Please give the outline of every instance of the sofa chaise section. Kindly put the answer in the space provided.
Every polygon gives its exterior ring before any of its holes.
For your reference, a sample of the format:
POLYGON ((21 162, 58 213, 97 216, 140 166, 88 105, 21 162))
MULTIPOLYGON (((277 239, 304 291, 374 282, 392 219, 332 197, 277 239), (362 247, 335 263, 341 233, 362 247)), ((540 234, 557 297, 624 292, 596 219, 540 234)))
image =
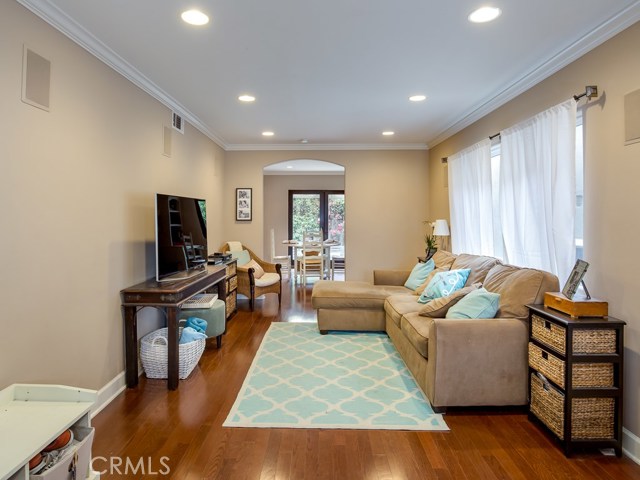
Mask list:
POLYGON ((430 318, 419 314, 424 305, 418 302, 418 293, 403 286, 410 272, 398 270, 374 271, 374 285, 363 282, 329 282, 316 284, 312 297, 312 304, 318 311, 318 327, 324 334, 328 330, 355 330, 386 331, 434 409, 441 410, 450 406, 491 406, 524 405, 527 401, 527 345, 528 339, 527 304, 542 303, 545 292, 559 290, 558 278, 554 275, 540 270, 505 265, 495 258, 464 254, 456 255, 445 252, 434 258, 437 269, 471 269, 467 284, 480 283, 489 291, 500 294, 500 306, 495 318, 483 319, 430 318))
POLYGON ((314 286, 312 293, 312 307, 317 310, 318 329, 324 334, 331 330, 372 331, 385 331, 385 317, 384 304, 387 297, 394 294, 409 292, 404 286, 380 286, 372 285, 368 282, 348 281, 343 282, 326 280, 319 280, 314 286))

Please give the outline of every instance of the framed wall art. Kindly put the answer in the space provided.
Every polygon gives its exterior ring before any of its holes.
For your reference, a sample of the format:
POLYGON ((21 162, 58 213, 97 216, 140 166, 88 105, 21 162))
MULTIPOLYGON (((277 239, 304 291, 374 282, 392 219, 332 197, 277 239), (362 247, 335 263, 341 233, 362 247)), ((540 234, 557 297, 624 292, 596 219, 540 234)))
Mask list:
POLYGON ((252 188, 236 188, 236 221, 252 221, 252 188))

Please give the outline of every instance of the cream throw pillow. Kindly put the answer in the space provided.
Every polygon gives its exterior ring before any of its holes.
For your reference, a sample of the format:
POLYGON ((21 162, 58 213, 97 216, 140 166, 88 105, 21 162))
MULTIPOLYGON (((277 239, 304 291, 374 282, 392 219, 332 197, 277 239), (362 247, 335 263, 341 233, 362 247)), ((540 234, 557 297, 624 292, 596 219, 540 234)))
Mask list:
POLYGON ((458 290, 447 296, 434 299, 425 304, 419 312, 419 315, 434 318, 445 318, 447 311, 460 300, 469 293, 481 287, 482 283, 476 283, 458 290))
POLYGON ((243 266, 246 268, 253 268, 254 270, 254 278, 258 279, 262 277, 265 273, 264 269, 253 259, 243 266))

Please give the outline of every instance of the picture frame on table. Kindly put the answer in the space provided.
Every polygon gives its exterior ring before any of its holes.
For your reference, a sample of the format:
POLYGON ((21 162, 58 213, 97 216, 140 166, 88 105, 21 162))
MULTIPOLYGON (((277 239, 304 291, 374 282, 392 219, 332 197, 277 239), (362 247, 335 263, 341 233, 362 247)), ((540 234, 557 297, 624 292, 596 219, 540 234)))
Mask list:
MULTIPOLYGON (((587 271, 589 263, 583 260, 578 259, 575 264, 569 277, 563 288, 562 293, 569 299, 573 299, 573 298, 587 271)), ((588 292, 585 292, 587 295, 589 298, 588 292)))
POLYGON ((252 221, 252 188, 236 188, 236 221, 252 221))

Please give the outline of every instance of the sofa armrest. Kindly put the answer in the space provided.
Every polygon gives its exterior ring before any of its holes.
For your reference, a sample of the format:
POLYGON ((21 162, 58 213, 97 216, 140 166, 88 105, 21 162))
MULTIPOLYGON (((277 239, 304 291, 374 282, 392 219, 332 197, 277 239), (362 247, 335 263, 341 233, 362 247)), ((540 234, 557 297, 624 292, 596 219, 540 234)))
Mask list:
POLYGON ((384 285, 403 286, 409 276, 411 272, 410 270, 374 270, 373 274, 374 276, 374 285, 384 285))
POLYGON ((433 383, 434 406, 497 405, 523 405, 527 403, 527 388, 528 358, 527 354, 528 330, 526 322, 513 318, 497 318, 495 319, 434 319, 429 329, 428 354, 433 383))

